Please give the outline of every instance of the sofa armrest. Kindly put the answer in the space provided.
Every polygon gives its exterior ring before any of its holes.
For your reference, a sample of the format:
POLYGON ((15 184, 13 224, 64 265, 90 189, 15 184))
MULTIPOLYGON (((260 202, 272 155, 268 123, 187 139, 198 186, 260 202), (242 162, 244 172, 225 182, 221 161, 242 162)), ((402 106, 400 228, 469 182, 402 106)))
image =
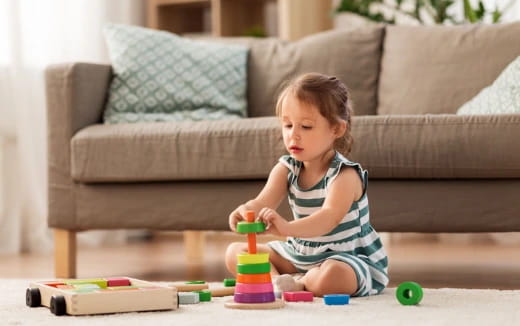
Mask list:
POLYGON ((50 227, 73 228, 75 224, 74 205, 74 185, 70 172, 70 140, 77 131, 87 126, 100 122, 111 77, 111 67, 107 65, 80 63, 51 65, 46 69, 45 76, 47 106, 48 174, 48 223, 50 227))

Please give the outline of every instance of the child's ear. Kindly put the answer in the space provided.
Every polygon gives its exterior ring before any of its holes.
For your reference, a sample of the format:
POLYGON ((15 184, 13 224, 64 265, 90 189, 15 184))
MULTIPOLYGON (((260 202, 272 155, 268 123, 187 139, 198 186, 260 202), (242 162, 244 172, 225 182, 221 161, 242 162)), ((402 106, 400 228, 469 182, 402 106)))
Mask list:
POLYGON ((345 133, 347 129, 347 126, 346 121, 342 120, 335 125, 334 129, 334 133, 337 138, 342 137, 345 133))

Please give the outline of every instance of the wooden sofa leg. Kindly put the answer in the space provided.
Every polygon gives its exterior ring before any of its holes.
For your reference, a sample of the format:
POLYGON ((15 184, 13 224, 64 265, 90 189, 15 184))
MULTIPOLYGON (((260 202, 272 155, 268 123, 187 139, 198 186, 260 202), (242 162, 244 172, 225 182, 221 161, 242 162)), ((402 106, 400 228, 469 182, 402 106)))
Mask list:
POLYGON ((63 229, 54 229, 54 241, 55 249, 54 247, 55 257, 55 278, 76 278, 76 256, 77 252, 76 247, 76 232, 74 231, 63 229))
POLYGON ((205 231, 184 231, 183 234, 185 254, 186 256, 187 262, 201 262, 203 258, 204 254, 205 242, 205 231))

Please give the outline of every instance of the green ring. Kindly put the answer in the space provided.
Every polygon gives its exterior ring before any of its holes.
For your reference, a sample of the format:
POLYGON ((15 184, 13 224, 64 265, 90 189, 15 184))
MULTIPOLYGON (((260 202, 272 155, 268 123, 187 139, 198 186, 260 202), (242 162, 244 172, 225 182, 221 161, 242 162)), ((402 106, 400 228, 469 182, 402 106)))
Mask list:
POLYGON ((422 299, 423 295, 423 289, 418 283, 414 282, 402 282, 398 287, 396 291, 396 296, 398 301, 403 305, 415 305, 419 304, 422 299))
POLYGON ((238 233, 253 233, 264 232, 265 230, 265 224, 262 222, 238 222, 237 224, 237 228, 236 228, 238 233))
POLYGON ((262 263, 258 264, 237 264, 237 272, 241 274, 254 274, 269 273, 271 269, 269 268, 271 267, 270 263, 262 263))

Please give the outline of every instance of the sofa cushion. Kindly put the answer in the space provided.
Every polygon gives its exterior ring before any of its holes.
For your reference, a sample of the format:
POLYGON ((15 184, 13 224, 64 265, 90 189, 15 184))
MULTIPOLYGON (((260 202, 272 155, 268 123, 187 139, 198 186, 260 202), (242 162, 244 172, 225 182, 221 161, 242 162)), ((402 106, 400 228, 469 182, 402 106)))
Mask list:
POLYGON ((106 123, 202 120, 233 119, 245 117, 247 105, 246 101, 247 59, 248 49, 244 46, 196 41, 181 37, 171 33, 134 26, 108 24, 105 28, 105 34, 112 63, 114 75, 110 87, 104 118, 106 123))
POLYGON ((278 118, 250 118, 238 120, 228 120, 170 123, 144 123, 109 125, 93 125, 78 132, 72 139, 71 175, 75 180, 85 182, 117 182, 182 180, 247 179, 264 178, 278 158, 285 152, 278 118))
POLYGON ((511 115, 491 115, 467 116, 449 115, 369 116, 354 120, 354 147, 349 159, 360 162, 369 173, 369 178, 395 179, 399 178, 414 179, 501 178, 520 178, 520 113, 511 115))
POLYGON ((382 43, 384 28, 380 25, 351 30, 334 30, 312 35, 295 42, 289 42, 276 39, 261 39, 249 43, 250 51, 248 67, 248 112, 250 116, 266 116, 273 115, 277 95, 283 82, 307 72, 318 72, 336 76, 349 87, 354 104, 354 114, 359 115, 375 114, 377 103, 377 87, 382 43))
MULTIPOLYGON (((280 156, 286 154, 277 117, 263 117, 232 121, 165 123, 144 123, 112 125, 95 125, 79 131, 72 139, 71 173, 74 180, 82 182, 131 182, 187 180, 265 179, 280 156)), ((353 117, 354 148, 349 158, 362 164, 369 172, 369 178, 415 178, 419 179, 444 178, 520 178, 520 153, 517 149, 520 136, 520 115, 480 116, 427 115, 423 116, 371 116, 353 117)))
POLYGON ((520 22, 494 25, 440 26, 390 26, 386 28, 380 78, 378 114, 398 114, 455 113, 460 106, 473 97, 485 87, 491 84, 510 62, 520 54, 520 22))
POLYGON ((494 82, 493 84, 485 88, 476 96, 462 106, 457 112, 457 114, 505 114, 520 113, 520 55, 512 62, 506 68, 494 82))

